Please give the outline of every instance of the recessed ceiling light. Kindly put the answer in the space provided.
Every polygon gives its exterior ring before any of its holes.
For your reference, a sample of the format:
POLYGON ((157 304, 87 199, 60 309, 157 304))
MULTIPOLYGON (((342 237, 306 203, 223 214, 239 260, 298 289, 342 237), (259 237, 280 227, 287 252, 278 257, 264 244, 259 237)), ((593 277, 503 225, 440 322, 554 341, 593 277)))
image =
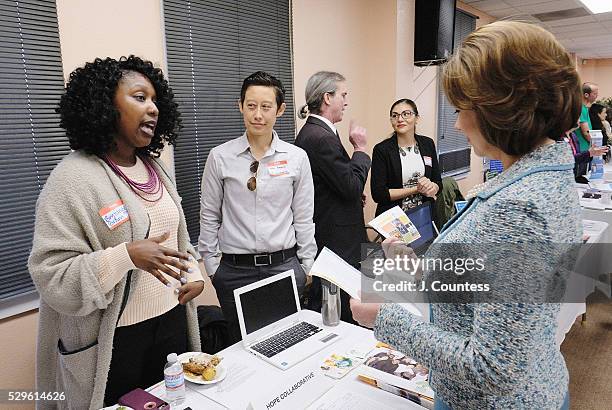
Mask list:
POLYGON ((593 14, 597 14, 601 13, 610 12, 612 11, 612 2, 609 0, 580 0, 593 14))

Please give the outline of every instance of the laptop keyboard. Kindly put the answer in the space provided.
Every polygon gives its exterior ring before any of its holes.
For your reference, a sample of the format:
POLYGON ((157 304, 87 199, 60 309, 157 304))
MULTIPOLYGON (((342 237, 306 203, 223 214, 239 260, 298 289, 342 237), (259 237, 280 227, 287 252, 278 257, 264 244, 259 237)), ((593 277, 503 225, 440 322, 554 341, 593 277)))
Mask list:
POLYGON ((263 341, 251 346, 252 349, 267 357, 272 357, 305 339, 323 330, 322 329, 307 322, 301 322, 293 326, 263 341))

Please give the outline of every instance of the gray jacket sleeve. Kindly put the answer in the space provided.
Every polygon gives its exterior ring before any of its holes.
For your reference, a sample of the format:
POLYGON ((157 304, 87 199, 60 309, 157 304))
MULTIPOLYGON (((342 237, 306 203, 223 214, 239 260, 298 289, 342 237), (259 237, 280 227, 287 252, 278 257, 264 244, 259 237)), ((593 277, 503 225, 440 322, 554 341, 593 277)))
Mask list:
POLYGON ((87 209, 87 199, 91 193, 87 192, 83 181, 64 179, 62 175, 52 174, 41 193, 37 202, 35 226, 32 250, 28 262, 29 271, 40 295, 48 305, 61 314, 77 316, 84 316, 98 309, 105 309, 113 299, 114 291, 104 295, 98 277, 98 268, 100 255, 103 250, 94 251, 94 247, 102 249, 96 238, 94 223, 91 213, 97 214, 98 210, 87 209), (67 186, 78 188, 67 190, 67 186))
MULTIPOLYGON (((504 298, 504 292, 512 292, 508 288, 492 286, 492 292, 497 292, 499 296, 491 295, 491 301, 500 303, 477 303, 473 305, 474 315, 472 321, 466 324, 472 330, 468 336, 445 330, 435 323, 424 323, 397 304, 388 304, 381 307, 375 323, 375 335, 377 339, 386 342, 434 369, 438 374, 442 373, 461 384, 476 386, 490 394, 501 396, 511 394, 515 387, 527 382, 528 372, 524 371, 527 365, 533 362, 533 355, 538 354, 538 346, 548 339, 546 327, 554 319, 560 305, 552 303, 508 303, 508 297, 504 298)), ((539 248, 535 242, 530 243, 531 254, 519 260, 508 255, 499 254, 485 267, 499 278, 499 282, 509 287, 538 286, 537 282, 546 280, 543 276, 533 275, 534 272, 546 272, 552 269, 554 253, 543 239, 539 248)), ((501 227, 491 228, 492 235, 503 238, 510 243, 519 243, 521 238, 535 237, 545 238, 549 229, 545 221, 538 216, 537 212, 525 214, 525 208, 532 209, 536 207, 519 204, 507 204, 490 215, 482 216, 483 224, 492 223, 503 214, 507 229, 501 227)), ((489 243, 495 242, 494 237, 484 238, 489 243)))

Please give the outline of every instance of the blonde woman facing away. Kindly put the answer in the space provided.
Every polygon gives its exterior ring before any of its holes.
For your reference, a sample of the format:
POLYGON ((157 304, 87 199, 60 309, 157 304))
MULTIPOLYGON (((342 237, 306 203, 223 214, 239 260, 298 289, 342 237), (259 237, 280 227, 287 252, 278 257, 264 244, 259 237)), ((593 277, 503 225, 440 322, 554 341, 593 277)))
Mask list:
MULTIPOLYGON (((373 327, 376 337, 430 367, 432 372, 431 385, 436 394, 435 409, 569 409, 568 374, 564 360, 555 341, 556 319, 560 303, 540 303, 502 298, 523 284, 542 284, 541 277, 548 276, 554 286, 564 282, 556 266, 563 259, 556 250, 558 245, 580 244, 582 230, 578 200, 573 187, 573 157, 567 144, 557 141, 564 132, 573 127, 580 113, 581 97, 579 79, 569 54, 548 31, 526 23, 503 21, 484 26, 470 34, 447 63, 441 78, 449 101, 459 109, 456 127, 464 133, 477 154, 502 161, 505 171, 484 185, 463 211, 450 220, 427 254, 428 258, 449 257, 441 252, 438 244, 467 249, 486 248, 489 257, 484 269, 499 287, 491 288, 494 296, 482 301, 484 294, 468 293, 474 303, 431 303, 431 321, 425 323, 397 304, 369 304, 351 300, 353 315, 360 324, 373 327), (529 244, 531 255, 511 253, 519 244, 529 244), (503 253, 503 244, 510 254, 503 253)), ((481 253, 457 252, 456 258, 479 258, 481 253)), ((425 284, 434 272, 425 269, 423 276, 425 284)))

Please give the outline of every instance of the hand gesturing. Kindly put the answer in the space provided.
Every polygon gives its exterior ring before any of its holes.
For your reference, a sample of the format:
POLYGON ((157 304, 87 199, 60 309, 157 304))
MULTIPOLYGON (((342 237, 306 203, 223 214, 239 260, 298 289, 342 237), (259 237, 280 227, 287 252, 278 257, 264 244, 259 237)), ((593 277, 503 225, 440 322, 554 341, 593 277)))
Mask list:
POLYGON ((185 252, 179 252, 160 245, 169 238, 169 231, 159 236, 131 242, 127 244, 127 250, 130 257, 135 266, 140 269, 150 273, 167 286, 171 286, 169 282, 164 276, 162 272, 180 281, 181 281, 181 275, 170 268, 172 266, 181 271, 191 272, 192 268, 181 260, 187 261, 191 260, 191 256, 185 252))

